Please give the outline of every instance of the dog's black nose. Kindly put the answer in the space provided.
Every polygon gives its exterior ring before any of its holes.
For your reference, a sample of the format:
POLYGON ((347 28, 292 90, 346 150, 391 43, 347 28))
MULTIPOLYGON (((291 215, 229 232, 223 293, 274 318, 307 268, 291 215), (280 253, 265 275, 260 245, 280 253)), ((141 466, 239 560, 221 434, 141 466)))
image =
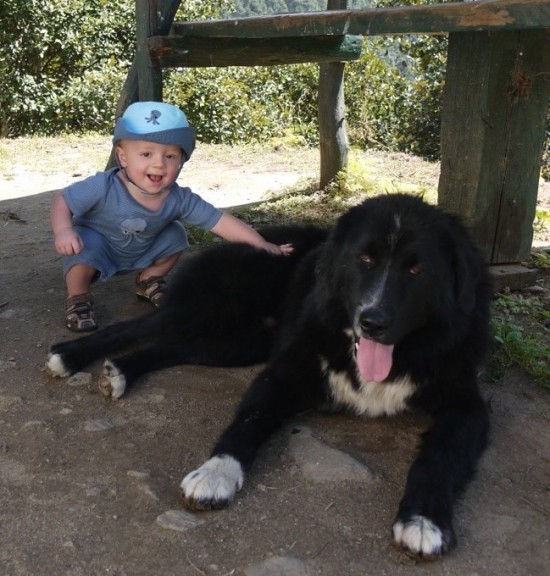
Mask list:
POLYGON ((362 312, 359 317, 359 325, 364 335, 375 339, 380 337, 385 333, 389 326, 389 316, 383 311, 375 309, 369 309, 362 312))

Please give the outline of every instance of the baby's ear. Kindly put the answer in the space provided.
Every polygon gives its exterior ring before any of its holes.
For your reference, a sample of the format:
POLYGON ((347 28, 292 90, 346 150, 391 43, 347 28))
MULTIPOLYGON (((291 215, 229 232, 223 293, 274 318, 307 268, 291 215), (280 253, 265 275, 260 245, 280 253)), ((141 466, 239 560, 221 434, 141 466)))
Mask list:
POLYGON ((115 156, 119 165, 122 169, 126 167, 126 159, 125 155, 124 150, 119 144, 116 144, 114 152, 115 152, 115 156))

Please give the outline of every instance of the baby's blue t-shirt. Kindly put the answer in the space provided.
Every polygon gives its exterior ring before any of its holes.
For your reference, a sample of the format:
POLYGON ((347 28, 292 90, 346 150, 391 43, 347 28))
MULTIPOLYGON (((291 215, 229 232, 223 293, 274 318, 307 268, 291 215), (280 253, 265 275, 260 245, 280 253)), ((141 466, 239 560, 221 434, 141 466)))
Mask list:
POLYGON ((172 184, 169 193, 159 211, 151 211, 134 200, 117 174, 119 168, 114 168, 90 177, 69 186, 63 190, 63 195, 73 215, 73 225, 84 226, 93 229, 103 235, 108 241, 111 247, 125 258, 133 253, 146 251, 154 242, 158 234, 170 223, 177 221, 210 230, 219 220, 223 212, 186 187, 181 187, 176 183, 172 184))

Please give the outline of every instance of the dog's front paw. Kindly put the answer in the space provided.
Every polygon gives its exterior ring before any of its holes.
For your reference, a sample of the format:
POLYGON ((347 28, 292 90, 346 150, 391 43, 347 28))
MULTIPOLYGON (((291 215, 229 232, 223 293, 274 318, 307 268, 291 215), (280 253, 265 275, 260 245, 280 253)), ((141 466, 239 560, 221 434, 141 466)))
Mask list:
POLYGON ((437 558, 452 548, 455 542, 454 534, 448 530, 441 530, 432 520, 420 515, 414 515, 407 519, 398 519, 393 526, 393 537, 396 544, 409 552, 427 559, 437 558))
POLYGON ((231 503, 237 491, 241 489, 244 478, 242 466, 236 459, 228 455, 213 456, 196 470, 188 474, 180 484, 183 504, 188 508, 194 510, 208 510, 225 508, 231 503))
POLYGON ((117 399, 123 395, 126 389, 126 379, 115 364, 109 360, 105 360, 102 373, 99 379, 99 389, 102 395, 108 398, 117 399))
POLYGON ((65 364, 61 355, 57 353, 49 353, 47 361, 45 365, 46 370, 51 376, 56 377, 65 377, 70 376, 72 372, 65 364))

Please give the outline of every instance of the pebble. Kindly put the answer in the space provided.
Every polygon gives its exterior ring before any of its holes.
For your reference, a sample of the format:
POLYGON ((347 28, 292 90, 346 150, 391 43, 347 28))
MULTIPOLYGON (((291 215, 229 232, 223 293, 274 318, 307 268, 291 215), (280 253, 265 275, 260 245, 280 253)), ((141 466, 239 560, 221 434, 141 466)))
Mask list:
POLYGON ((83 386, 87 386, 91 384, 92 380, 92 374, 84 372, 78 372, 70 376, 67 380, 67 384, 74 387, 83 386))
POLYGON ((316 482, 327 482, 360 481, 369 482, 373 480, 375 476, 372 470, 367 466, 341 451, 330 447, 313 437, 309 429, 304 427, 299 429, 299 433, 291 435, 289 445, 290 453, 296 461, 305 477, 316 482))
POLYGON ((84 427, 86 431, 93 432, 101 431, 105 431, 110 429, 114 427, 114 424, 106 418, 99 418, 86 422, 84 427))
POLYGON ((13 369, 17 368, 17 364, 15 360, 13 359, 9 359, 5 361, 1 360, 0 361, 0 371, 3 371, 7 369, 13 369))
POLYGON ((97 487, 90 487, 85 490, 85 495, 90 498, 100 497, 101 493, 101 488, 97 487))
POLYGON ((156 492, 152 488, 146 481, 146 480, 150 479, 150 473, 145 471, 130 470, 126 472, 128 476, 138 481, 137 487, 140 491, 154 500, 159 501, 160 499, 156 492))
POLYGON ((0 410, 4 410, 9 408, 17 404, 19 404, 23 403, 23 399, 22 398, 18 396, 14 396, 0 395, 0 410))
POLYGON ((161 527, 175 531, 184 532, 200 525, 205 522, 192 513, 180 510, 168 510, 157 517, 156 521, 161 527))
POLYGON ((145 471, 129 470, 128 472, 127 470, 127 475, 133 478, 136 478, 142 480, 150 477, 150 473, 145 471))
POLYGON ((32 421, 27 421, 24 425, 23 423, 22 429, 35 428, 43 428, 47 429, 47 423, 41 420, 30 420, 32 421))
POLYGON ((247 567, 244 571, 245 576, 310 576, 311 572, 308 568, 307 564, 294 558, 288 557, 275 556, 261 563, 247 567))
POLYGON ((146 483, 141 483, 138 485, 138 489, 147 496, 154 500, 155 501, 160 501, 159 497, 156 492, 152 489, 150 485, 146 483))
POLYGON ((32 476, 26 468, 24 464, 16 460, 6 457, 0 456, 0 483, 3 485, 12 484, 23 484, 32 479, 32 476))

